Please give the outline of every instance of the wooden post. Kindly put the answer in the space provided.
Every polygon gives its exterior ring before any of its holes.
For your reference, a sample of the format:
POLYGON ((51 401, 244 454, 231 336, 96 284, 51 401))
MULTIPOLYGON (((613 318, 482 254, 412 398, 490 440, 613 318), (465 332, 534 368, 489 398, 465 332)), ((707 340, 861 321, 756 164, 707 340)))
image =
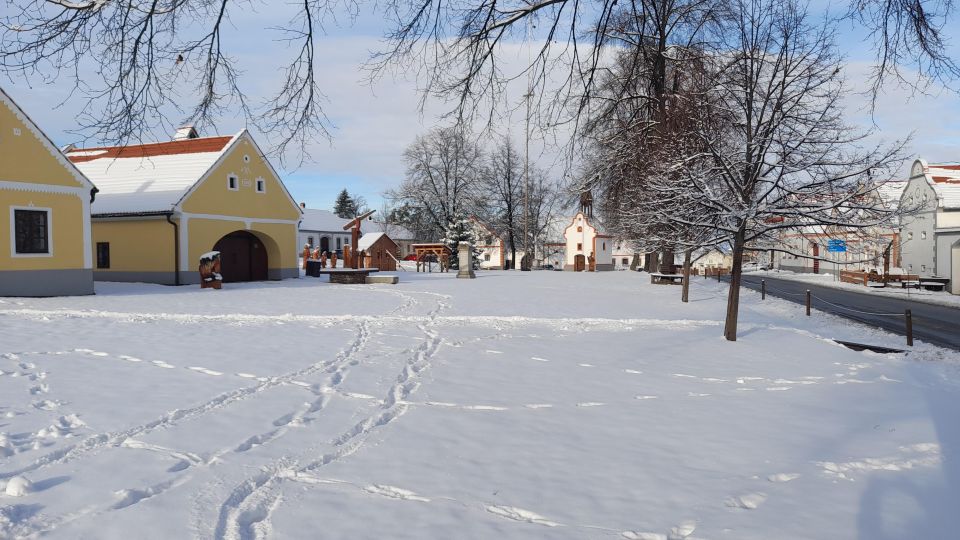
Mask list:
POLYGON ((808 288, 808 290, 806 290, 806 316, 810 316, 811 314, 811 292, 808 288))
POLYGON ((906 329, 907 345, 913 347, 913 332, 912 317, 912 313, 911 309, 905 309, 905 319, 906 329))
POLYGON ((766 293, 766 284, 765 279, 761 279, 761 299, 765 301, 766 293))
POLYGON ((689 282, 690 276, 691 250, 687 248, 684 255, 683 275, 682 290, 682 302, 687 303, 689 300, 689 282))

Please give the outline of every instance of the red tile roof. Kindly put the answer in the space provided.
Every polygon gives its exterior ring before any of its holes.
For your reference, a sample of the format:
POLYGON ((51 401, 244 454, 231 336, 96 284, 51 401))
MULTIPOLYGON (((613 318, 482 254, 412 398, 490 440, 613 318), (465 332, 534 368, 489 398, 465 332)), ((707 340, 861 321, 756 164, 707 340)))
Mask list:
POLYGON ((221 151, 233 138, 232 136, 223 136, 191 139, 139 145, 87 148, 78 148, 66 154, 69 160, 75 163, 90 161, 105 158, 140 158, 166 155, 189 154, 221 151))

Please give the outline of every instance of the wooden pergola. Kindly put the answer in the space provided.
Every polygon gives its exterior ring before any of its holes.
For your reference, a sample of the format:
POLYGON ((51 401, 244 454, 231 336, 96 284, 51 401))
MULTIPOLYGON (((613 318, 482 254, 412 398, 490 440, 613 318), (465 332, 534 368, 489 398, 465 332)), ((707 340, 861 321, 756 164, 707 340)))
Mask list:
POLYGON ((428 271, 428 263, 431 261, 425 260, 431 255, 436 255, 441 272, 446 272, 448 268, 451 255, 451 251, 447 245, 442 243, 432 243, 428 244, 414 244, 410 247, 414 248, 417 265, 417 272, 421 271, 422 264, 424 271, 428 271))

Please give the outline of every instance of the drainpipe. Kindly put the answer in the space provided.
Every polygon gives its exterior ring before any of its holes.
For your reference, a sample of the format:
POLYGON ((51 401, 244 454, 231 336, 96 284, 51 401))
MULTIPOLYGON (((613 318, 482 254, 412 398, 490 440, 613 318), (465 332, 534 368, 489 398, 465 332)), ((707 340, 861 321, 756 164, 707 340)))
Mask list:
POLYGON ((179 253, 180 249, 179 242, 179 225, 171 219, 173 214, 172 212, 165 213, 167 222, 171 224, 174 230, 174 247, 175 277, 175 285, 177 286, 181 285, 180 279, 179 258, 179 253))

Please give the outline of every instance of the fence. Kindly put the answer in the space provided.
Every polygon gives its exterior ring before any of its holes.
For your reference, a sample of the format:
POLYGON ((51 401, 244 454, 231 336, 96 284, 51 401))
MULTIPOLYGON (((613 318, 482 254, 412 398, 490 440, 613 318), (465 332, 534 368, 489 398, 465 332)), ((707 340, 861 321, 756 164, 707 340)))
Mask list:
POLYGON ((766 280, 762 279, 760 283, 761 287, 761 299, 765 300, 768 289, 778 294, 793 297, 804 297, 805 308, 806 316, 810 316, 814 300, 841 310, 853 313, 872 316, 897 317, 904 317, 905 333, 908 346, 913 346, 913 336, 912 313, 911 309, 905 309, 904 313, 882 312, 869 312, 856 309, 834 303, 812 294, 811 290, 807 289, 804 293, 794 293, 773 287, 768 287, 766 280))

